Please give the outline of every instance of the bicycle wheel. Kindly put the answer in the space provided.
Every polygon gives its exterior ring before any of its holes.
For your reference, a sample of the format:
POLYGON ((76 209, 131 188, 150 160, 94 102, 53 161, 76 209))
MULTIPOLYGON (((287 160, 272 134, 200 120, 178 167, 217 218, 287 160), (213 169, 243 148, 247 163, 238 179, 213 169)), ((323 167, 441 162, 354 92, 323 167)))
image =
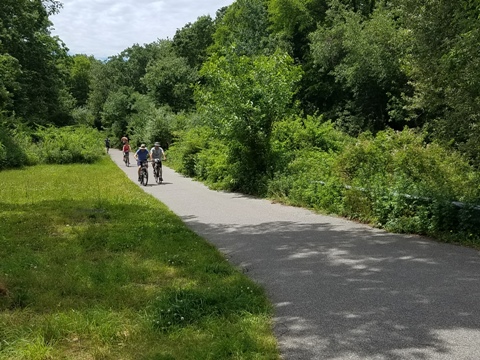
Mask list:
POLYGON ((129 159, 129 155, 127 155, 126 158, 126 165, 128 168, 130 164, 129 159))
POLYGON ((148 182, 148 171, 146 169, 142 169, 141 172, 141 183, 143 186, 147 186, 148 182))
POLYGON ((159 165, 155 165, 154 174, 155 180, 157 184, 160 184, 162 182, 161 177, 161 167, 159 165))

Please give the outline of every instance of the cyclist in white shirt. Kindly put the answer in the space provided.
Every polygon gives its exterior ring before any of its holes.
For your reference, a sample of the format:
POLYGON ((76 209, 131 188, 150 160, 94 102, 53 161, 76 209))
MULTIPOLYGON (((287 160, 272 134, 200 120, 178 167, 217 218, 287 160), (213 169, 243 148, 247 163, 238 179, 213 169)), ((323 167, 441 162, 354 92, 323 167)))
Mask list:
MULTIPOLYGON (((156 159, 160 160, 160 169, 162 166, 162 160, 166 160, 166 157, 164 151, 160 146, 160 144, 159 142, 155 142, 154 147, 151 148, 150 153, 150 158, 153 162, 156 159)), ((163 181, 162 177, 161 179, 160 177, 160 181, 163 181)))

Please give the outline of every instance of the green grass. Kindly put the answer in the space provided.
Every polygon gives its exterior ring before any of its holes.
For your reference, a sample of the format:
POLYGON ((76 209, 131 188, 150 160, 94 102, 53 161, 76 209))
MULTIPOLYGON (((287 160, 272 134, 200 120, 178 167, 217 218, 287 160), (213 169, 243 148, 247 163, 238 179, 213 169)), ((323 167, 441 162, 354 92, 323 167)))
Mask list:
POLYGON ((261 288, 230 265, 214 247, 185 227, 181 220, 160 203, 133 183, 108 159, 89 165, 45 165, 0 172, 0 338, 0 359, 156 359, 278 359, 279 355, 271 324, 272 307, 261 288))

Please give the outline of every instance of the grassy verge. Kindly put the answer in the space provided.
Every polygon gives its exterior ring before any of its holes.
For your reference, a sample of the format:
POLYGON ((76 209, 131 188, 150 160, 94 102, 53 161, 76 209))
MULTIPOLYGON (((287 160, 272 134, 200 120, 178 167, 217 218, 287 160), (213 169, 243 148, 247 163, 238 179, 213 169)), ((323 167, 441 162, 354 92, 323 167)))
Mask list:
POLYGON ((231 266, 215 248, 186 228, 182 222, 162 204, 128 180, 120 170, 108 160, 90 165, 37 166, 25 169, 0 172, 0 330, 0 359, 253 359, 278 359, 278 352, 271 328, 271 306, 262 289, 231 266))

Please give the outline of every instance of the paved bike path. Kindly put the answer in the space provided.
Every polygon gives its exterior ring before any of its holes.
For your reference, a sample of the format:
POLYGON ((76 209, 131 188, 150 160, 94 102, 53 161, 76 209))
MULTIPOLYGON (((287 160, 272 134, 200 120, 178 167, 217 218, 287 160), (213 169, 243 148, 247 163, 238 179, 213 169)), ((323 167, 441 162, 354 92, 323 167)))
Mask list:
MULTIPOLYGON (((275 330, 284 360, 343 359, 369 359, 480 360, 480 257, 478 251, 447 244, 437 243, 422 237, 393 234, 339 218, 319 215, 304 209, 274 204, 267 200, 255 199, 240 194, 212 191, 200 183, 184 177, 164 166, 164 183, 160 185, 152 183, 142 188, 165 204, 191 228, 226 254, 230 262, 244 269, 248 275, 264 287, 275 307, 275 330)), ((121 151, 111 150, 111 157, 133 182, 137 180, 136 167, 124 167, 121 151)))

